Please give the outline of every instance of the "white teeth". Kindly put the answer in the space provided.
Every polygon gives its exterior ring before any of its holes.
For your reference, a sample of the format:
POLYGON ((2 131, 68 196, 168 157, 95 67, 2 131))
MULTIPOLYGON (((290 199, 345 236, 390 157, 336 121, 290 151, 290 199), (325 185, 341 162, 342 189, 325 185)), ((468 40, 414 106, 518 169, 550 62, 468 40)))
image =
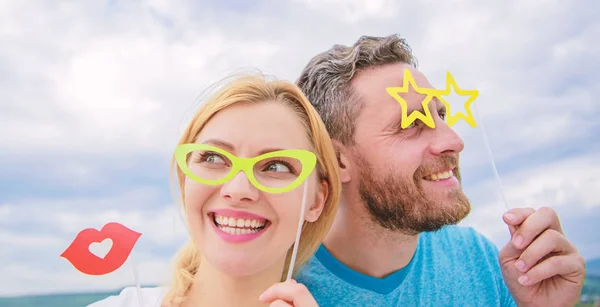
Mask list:
POLYGON ((244 227, 244 223, 245 224, 243 219, 238 219, 236 225, 238 227, 244 227))
POLYGON ((229 234, 234 235, 242 235, 254 233, 259 232, 257 231, 261 231, 257 229, 245 229, 235 228, 229 227, 219 226, 219 229, 229 234))
POLYGON ((449 171, 433 174, 429 176, 425 177, 428 180, 436 181, 441 180, 447 179, 453 176, 453 170, 449 171))
POLYGON ((245 219, 238 219, 230 217, 222 216, 215 214, 214 219, 218 227, 222 230, 230 234, 234 234, 235 235, 252 233, 258 231, 260 227, 264 226, 266 224, 266 220, 262 221, 245 219))

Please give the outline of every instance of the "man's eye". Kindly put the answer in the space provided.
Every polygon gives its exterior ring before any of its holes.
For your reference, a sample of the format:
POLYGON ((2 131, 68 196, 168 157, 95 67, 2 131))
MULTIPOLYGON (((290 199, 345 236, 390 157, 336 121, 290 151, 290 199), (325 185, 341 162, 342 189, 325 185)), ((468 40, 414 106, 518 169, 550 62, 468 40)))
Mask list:
POLYGON ((416 125, 416 121, 413 121, 410 125, 403 129, 410 129, 416 127, 417 123, 416 125))

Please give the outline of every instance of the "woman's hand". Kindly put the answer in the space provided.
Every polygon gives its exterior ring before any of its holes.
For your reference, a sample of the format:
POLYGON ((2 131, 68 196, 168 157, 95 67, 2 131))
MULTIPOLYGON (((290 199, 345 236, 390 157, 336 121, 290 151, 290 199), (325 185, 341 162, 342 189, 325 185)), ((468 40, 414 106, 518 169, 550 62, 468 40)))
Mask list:
POLYGON ((318 307, 317 303, 312 295, 304 285, 299 283, 292 279, 283 282, 275 284, 266 290, 259 298, 259 300, 266 303, 270 303, 269 307, 318 307))

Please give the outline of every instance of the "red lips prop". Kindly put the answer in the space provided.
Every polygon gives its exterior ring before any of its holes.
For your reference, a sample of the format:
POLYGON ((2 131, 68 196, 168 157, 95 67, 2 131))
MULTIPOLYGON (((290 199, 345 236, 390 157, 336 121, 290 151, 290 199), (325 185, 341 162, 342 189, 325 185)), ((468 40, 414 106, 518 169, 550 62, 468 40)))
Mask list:
POLYGON ((60 256, 69 261, 76 269, 85 274, 92 275, 104 275, 112 272, 122 266, 129 256, 134 246, 141 235, 141 233, 136 232, 116 222, 107 223, 100 231, 92 228, 88 228, 81 231, 70 245, 60 256), (111 239, 113 244, 107 254, 101 258, 89 251, 90 244, 97 242, 101 242, 106 239, 111 239))

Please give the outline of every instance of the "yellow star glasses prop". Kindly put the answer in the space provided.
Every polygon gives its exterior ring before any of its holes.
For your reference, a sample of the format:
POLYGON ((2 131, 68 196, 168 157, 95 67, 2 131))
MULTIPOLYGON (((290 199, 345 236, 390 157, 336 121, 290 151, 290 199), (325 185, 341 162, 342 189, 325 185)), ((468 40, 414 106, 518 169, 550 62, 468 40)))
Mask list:
POLYGON ((418 119, 431 128, 435 128, 435 124, 428 106, 429 102, 435 97, 439 98, 441 102, 445 105, 447 112, 446 118, 449 126, 453 126, 458 120, 463 119, 473 128, 477 127, 475 120, 470 107, 472 102, 478 97, 479 93, 477 90, 466 90, 460 89, 452 75, 448 71, 446 79, 446 89, 440 90, 425 88, 419 88, 416 83, 409 69, 404 69, 403 87, 390 87, 386 88, 387 93, 400 103, 402 115, 401 124, 402 129, 409 127, 414 121, 418 119), (426 96, 421 102, 425 115, 417 109, 408 115, 408 107, 407 103, 398 93, 408 93, 410 84, 418 94, 425 94, 426 96), (467 113, 466 115, 460 112, 452 115, 450 105, 444 97, 450 96, 452 87, 459 96, 468 96, 468 99, 464 102, 464 106, 467 113))
POLYGON ((221 185, 232 179, 238 172, 243 171, 252 185, 264 192, 276 194, 290 191, 302 184, 315 168, 317 160, 316 155, 311 151, 296 149, 274 151, 250 158, 236 156, 221 148, 206 144, 180 144, 175 151, 175 158, 178 166, 187 177, 197 182, 208 185, 221 185))

